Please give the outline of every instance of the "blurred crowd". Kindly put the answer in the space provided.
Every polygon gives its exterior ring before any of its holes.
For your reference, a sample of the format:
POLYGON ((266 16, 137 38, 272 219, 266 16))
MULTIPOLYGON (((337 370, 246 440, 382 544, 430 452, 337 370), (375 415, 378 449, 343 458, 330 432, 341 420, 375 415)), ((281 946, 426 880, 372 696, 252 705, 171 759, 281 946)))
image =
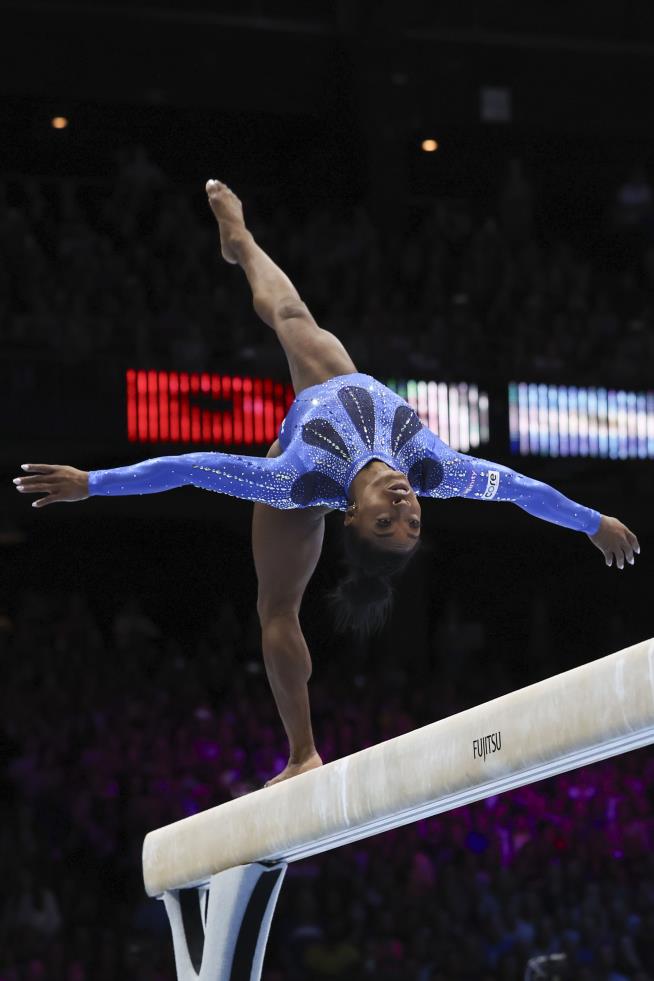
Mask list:
MULTIPOLYGON (((362 206, 339 203, 307 209, 238 187, 245 201, 246 216, 261 244, 292 277, 320 323, 341 337, 359 367, 373 373, 427 374, 450 379, 470 377, 632 385, 644 384, 654 355, 652 292, 654 285, 654 231, 651 187, 643 168, 636 168, 596 220, 597 233, 582 244, 552 228, 519 161, 512 160, 496 199, 485 204, 445 197, 395 212, 371 217, 362 206)), ((220 263, 216 224, 205 203, 203 188, 175 185, 141 147, 120 152, 117 176, 109 182, 14 177, 0 183, 0 343, 3 354, 48 353, 74 360, 109 358, 141 367, 283 371, 283 360, 273 334, 254 315, 243 275, 220 263)))
MULTIPOLYGON (((0 723, 4 736, 0 846, 4 902, 0 908, 0 981, 173 981, 172 946, 162 904, 145 898, 140 875, 142 838, 148 830, 255 789, 285 765, 287 748, 262 668, 256 619, 243 625, 228 597, 183 641, 169 636, 139 597, 127 598, 103 616, 81 591, 25 590, 0 614, 0 656, 3 666, 0 723)), ((523 978, 528 959, 537 955, 566 954, 569 978, 579 981, 651 981, 654 977, 654 757, 644 750, 497 797, 289 866, 273 927, 264 973, 264 981, 359 981, 512 981, 523 978)), ((467 706, 465 648, 487 661, 483 624, 468 623, 454 600, 430 629, 431 660, 406 666, 396 657, 344 663, 336 656, 313 673, 312 694, 318 748, 329 761, 467 706)), ((541 597, 533 623, 542 625, 547 597, 541 597)), ((500 686, 511 689, 500 662, 494 664, 500 686)))

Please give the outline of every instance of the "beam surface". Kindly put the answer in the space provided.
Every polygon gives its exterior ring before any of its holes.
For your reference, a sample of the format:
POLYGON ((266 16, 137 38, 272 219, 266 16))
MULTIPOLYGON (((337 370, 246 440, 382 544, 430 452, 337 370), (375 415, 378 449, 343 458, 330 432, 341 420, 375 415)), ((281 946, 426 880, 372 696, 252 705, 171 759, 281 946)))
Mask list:
POLYGON ((207 882, 212 875, 233 867, 258 862, 293 861, 654 742, 654 638, 361 751, 275 786, 259 790, 148 833, 143 846, 144 883, 150 896, 207 882))

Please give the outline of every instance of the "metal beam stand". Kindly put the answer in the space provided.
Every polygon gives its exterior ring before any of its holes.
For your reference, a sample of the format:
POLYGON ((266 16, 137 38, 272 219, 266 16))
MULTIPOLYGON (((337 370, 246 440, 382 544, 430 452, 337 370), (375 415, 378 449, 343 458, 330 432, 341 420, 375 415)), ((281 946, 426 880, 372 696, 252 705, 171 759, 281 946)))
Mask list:
POLYGON ((284 862, 273 865, 253 864, 235 867, 213 876, 208 885, 165 892, 162 897, 171 924, 178 981, 259 981, 272 918, 287 866, 284 862))

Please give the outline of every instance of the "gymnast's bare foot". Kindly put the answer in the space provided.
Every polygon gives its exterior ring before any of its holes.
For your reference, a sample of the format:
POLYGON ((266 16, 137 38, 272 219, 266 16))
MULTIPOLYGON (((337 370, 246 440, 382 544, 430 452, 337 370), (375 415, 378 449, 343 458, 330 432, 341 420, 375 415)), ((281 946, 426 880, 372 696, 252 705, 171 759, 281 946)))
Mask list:
POLYGON ((289 762, 285 769, 279 774, 267 782, 264 786, 268 787, 313 769, 321 767, 323 764, 321 757, 315 752, 301 761, 296 763, 289 762))
POLYGON ((240 245, 250 235, 245 226, 241 201, 225 184, 217 180, 209 180, 206 185, 206 189, 210 206, 219 224, 222 256, 228 263, 237 264, 239 260, 238 254, 240 245))

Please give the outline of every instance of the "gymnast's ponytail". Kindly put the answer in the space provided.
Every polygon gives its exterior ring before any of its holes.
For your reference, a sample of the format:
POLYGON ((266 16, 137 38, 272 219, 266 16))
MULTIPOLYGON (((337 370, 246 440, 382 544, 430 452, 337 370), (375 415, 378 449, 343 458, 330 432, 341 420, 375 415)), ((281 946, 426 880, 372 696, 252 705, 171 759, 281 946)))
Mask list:
POLYGON ((401 573, 418 550, 418 546, 408 553, 399 553, 376 547, 365 539, 352 526, 344 526, 343 531, 344 551, 349 573, 326 595, 335 618, 335 629, 341 633, 350 630, 363 639, 382 629, 392 609, 394 593, 391 578, 401 573))

